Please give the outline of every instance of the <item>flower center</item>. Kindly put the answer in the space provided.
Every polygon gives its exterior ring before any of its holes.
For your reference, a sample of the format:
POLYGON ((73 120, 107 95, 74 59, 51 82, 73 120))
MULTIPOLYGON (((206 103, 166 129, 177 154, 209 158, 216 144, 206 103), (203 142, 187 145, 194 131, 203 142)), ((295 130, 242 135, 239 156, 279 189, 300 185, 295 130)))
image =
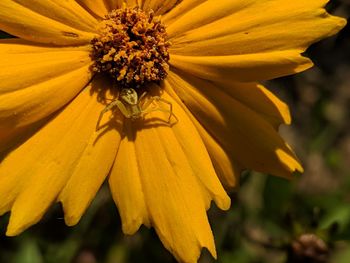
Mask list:
POLYGON ((138 88, 150 82, 158 82, 162 80, 167 76, 169 68, 168 62, 169 58, 168 48, 171 44, 166 40, 167 36, 165 28, 158 17, 154 17, 153 11, 146 12, 138 8, 129 8, 123 7, 122 9, 112 10, 99 25, 99 36, 95 37, 91 42, 93 46, 92 56, 95 62, 93 68, 94 72, 106 72, 111 76, 118 86, 122 88, 138 88))

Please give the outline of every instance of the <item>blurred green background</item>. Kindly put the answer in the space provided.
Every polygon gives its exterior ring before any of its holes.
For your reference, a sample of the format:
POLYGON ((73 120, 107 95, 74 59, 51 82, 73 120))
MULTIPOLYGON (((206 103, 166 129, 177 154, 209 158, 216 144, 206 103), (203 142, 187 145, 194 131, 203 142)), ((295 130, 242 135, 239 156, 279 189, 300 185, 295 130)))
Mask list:
MULTIPOLYGON (((227 212, 220 211, 214 207, 208 212, 216 242, 218 253, 218 263, 264 263, 317 262, 350 263, 350 25, 336 36, 313 45, 306 54, 316 63, 314 68, 298 75, 272 81, 267 84, 277 95, 289 104, 293 117, 293 125, 289 127, 281 127, 280 132, 297 152, 305 167, 305 173, 291 182, 267 175, 246 172, 242 175, 241 186, 238 192, 232 195, 233 204, 231 210, 227 212)), ((153 230, 143 228, 134 236, 124 236, 121 232, 121 227, 118 212, 105 185, 78 225, 72 228, 65 226, 60 205, 53 207, 41 222, 14 239, 4 236, 8 215, 0 217, 0 262, 19 263, 94 263, 175 262, 172 256, 164 249, 153 230)), ((337 15, 350 18, 350 0, 336 0, 327 6, 329 11, 337 15)), ((199 262, 203 263, 215 262, 205 250, 199 262)), ((0 34, 1 38, 5 38, 7 34, 0 34)))

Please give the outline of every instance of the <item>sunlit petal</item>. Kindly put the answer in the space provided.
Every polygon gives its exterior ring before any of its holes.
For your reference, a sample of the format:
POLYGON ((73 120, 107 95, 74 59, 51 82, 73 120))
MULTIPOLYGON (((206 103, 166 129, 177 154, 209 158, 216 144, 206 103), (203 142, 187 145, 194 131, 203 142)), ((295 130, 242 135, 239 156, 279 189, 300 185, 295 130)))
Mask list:
POLYGON ((7 235, 14 236, 39 220, 46 210, 58 197, 61 191, 63 191, 60 197, 67 213, 66 218, 68 224, 76 223, 96 192, 109 170, 115 157, 120 136, 118 129, 112 129, 96 131, 96 123, 101 110, 106 106, 97 102, 97 94, 93 93, 91 88, 86 88, 78 97, 31 138, 7 156, 0 165, 0 212, 4 213, 11 208, 11 217, 7 231, 7 235), (80 181, 79 186, 85 185, 83 189, 77 190, 76 185, 72 185, 79 176, 80 181), (97 158, 100 162, 91 162, 97 158), (84 184, 82 180, 90 181, 84 184), (74 210, 79 203, 79 209, 74 210))
POLYGON ((89 69, 91 62, 88 47, 70 48, 44 47, 34 46, 22 40, 5 40, 0 42, 0 55, 2 59, 0 62, 0 117, 0 149, 4 146, 16 131, 36 122, 46 117, 61 108, 76 96, 86 85, 90 81, 92 74, 89 69))
POLYGON ((25 1, 21 4, 19 0, 17 2, 13 0, 2 0, 0 3, 0 29, 18 37, 35 42, 46 43, 51 43, 61 45, 71 45, 88 44, 93 37, 95 30, 94 25, 97 25, 97 21, 83 8, 73 1, 60 1, 62 2, 47 1, 43 2, 25 1))
POLYGON ((220 144, 225 145, 230 149, 234 158, 246 168, 253 169, 257 171, 288 177, 293 172, 297 170, 302 171, 302 168, 294 154, 279 135, 271 123, 268 122, 265 118, 236 99, 223 92, 212 84, 199 79, 181 74, 181 76, 171 73, 169 77, 169 82, 184 103, 199 121, 215 138, 220 144))

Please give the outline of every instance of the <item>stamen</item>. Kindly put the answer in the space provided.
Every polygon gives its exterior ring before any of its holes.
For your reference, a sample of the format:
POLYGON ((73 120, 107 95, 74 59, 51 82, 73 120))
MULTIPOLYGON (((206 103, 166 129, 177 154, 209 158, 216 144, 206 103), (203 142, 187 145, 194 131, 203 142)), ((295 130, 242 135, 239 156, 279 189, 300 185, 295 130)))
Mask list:
POLYGON ((170 43, 167 39, 165 27, 161 22, 159 17, 154 17, 153 11, 145 12, 138 8, 130 8, 124 7, 121 9, 114 10, 106 16, 99 26, 99 36, 95 37, 91 42, 93 46, 92 56, 95 62, 93 68, 94 72, 107 72, 121 88, 127 88, 129 87, 138 88, 150 82, 157 82, 163 80, 167 76, 169 68, 168 62, 169 58, 168 50, 170 43))

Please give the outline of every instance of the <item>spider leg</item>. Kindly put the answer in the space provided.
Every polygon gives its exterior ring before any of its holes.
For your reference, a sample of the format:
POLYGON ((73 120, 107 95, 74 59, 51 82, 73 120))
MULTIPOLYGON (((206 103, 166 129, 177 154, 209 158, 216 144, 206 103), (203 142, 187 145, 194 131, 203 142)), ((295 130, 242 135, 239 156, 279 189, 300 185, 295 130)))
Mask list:
MULTIPOLYGON (((172 103, 158 96, 155 96, 153 97, 158 103, 159 101, 164 103, 168 105, 169 105, 169 110, 164 112, 168 112, 169 113, 168 122, 170 123, 171 116, 173 116, 175 119, 177 123, 178 121, 178 120, 176 116, 173 112, 173 107, 172 103)), ((159 109, 161 109, 160 106, 159 109)), ((164 111, 163 109, 162 111, 164 111)))
POLYGON ((99 125, 102 118, 104 114, 110 110, 114 107, 117 106, 120 111, 126 118, 130 118, 130 115, 124 104, 118 99, 116 99, 105 107, 101 112, 98 119, 96 126, 96 130, 100 129, 99 128, 99 125))
POLYGON ((146 90, 145 93, 144 91, 140 97, 139 98, 140 103, 147 94, 146 90))
POLYGON ((105 107, 101 112, 98 119, 96 126, 96 130, 100 129, 99 128, 99 125, 102 118, 104 114, 110 110, 115 106, 116 106, 116 101, 118 100, 116 100, 112 102, 105 107))
POLYGON ((178 121, 178 120, 176 116, 174 114, 172 108, 172 104, 168 101, 158 96, 154 96, 150 98, 144 103, 142 108, 145 109, 142 111, 143 115, 145 115, 151 112, 156 111, 161 111, 169 114, 168 121, 166 122, 170 123, 171 116, 173 116, 176 120, 177 123, 178 121), (161 107, 160 107, 159 103, 157 103, 157 108, 153 108, 149 109, 148 108, 153 102, 162 102, 168 105, 169 105, 169 109, 165 109, 161 107))
POLYGON ((140 107, 145 110, 152 104, 154 100, 153 97, 145 97, 144 101, 141 103, 140 102, 140 107))

